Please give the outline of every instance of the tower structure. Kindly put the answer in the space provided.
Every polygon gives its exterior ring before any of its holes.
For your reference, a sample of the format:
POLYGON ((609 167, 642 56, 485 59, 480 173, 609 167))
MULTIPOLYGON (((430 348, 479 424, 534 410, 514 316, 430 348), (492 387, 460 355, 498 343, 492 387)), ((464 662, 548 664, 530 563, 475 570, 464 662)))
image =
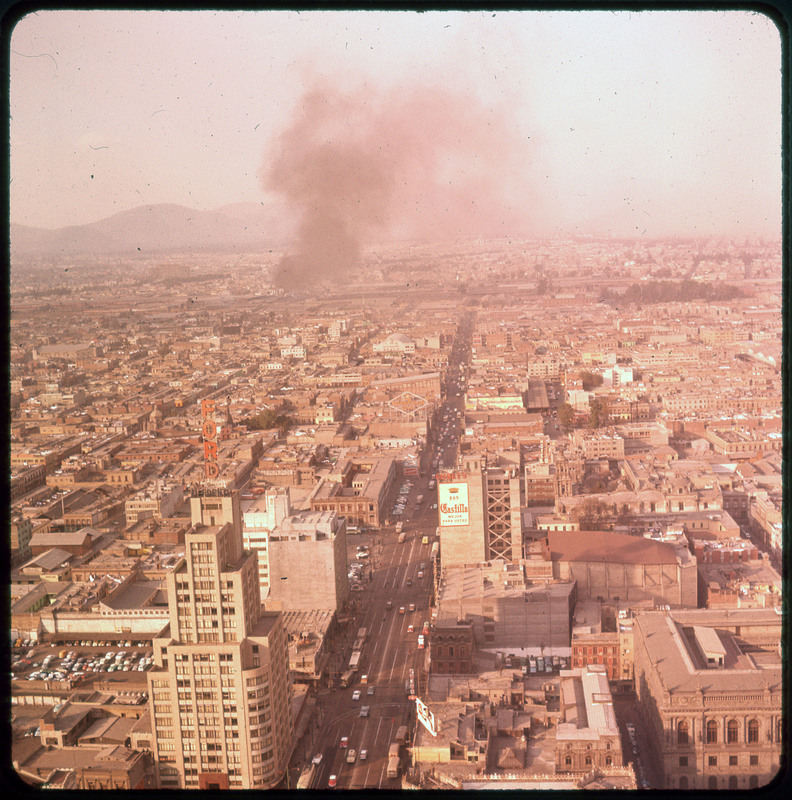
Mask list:
POLYGON ((170 622, 154 641, 154 667, 148 674, 149 696, 158 784, 162 788, 231 789, 264 789, 276 786, 286 769, 293 742, 288 644, 279 612, 261 613, 257 556, 243 549, 239 496, 235 490, 203 488, 195 491, 191 499, 192 527, 185 535, 185 556, 167 577, 170 622))
POLYGON ((489 467, 485 456, 475 455, 465 457, 460 471, 438 475, 438 502, 441 548, 444 566, 481 563, 496 559, 517 563, 522 557, 522 529, 520 509, 520 483, 516 468, 489 467))

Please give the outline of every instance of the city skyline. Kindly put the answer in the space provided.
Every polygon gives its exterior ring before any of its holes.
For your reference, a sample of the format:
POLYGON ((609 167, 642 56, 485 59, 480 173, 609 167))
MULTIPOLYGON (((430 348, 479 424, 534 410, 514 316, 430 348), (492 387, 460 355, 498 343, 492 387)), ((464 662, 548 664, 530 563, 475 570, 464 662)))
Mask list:
MULTIPOLYGON (((255 12, 45 11, 20 19, 10 39, 11 163, 10 212, 13 223, 50 228, 90 223, 142 204, 171 203, 206 210, 237 202, 287 203, 296 222, 321 232, 323 221, 305 220, 305 211, 327 201, 313 194, 316 175, 327 177, 312 160, 326 144, 332 164, 346 163, 354 181, 340 193, 354 210, 343 219, 352 239, 365 243, 398 231, 448 238, 473 231, 497 236, 600 233, 621 236, 779 236, 781 224, 781 40, 771 18, 752 12, 255 12), (300 189, 299 168, 308 166, 309 192, 300 189), (281 158, 296 151, 304 156, 299 164, 281 158), (362 218, 354 206, 362 198, 369 210, 362 218), (314 120, 315 142, 305 132, 314 120)), ((328 183, 331 198, 339 197, 338 184, 328 183)))

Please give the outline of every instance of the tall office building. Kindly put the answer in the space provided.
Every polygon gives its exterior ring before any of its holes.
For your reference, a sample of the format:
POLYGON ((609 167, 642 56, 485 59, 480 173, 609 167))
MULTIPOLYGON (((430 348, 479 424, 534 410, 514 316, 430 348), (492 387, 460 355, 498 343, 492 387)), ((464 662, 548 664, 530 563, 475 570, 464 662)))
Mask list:
POLYGON ((274 787, 284 774, 292 746, 291 691, 287 640, 279 613, 261 613, 257 555, 243 550, 238 494, 225 489, 203 489, 191 498, 193 527, 185 534, 185 557, 167 577, 170 623, 154 641, 154 667, 148 674, 150 706, 158 784, 161 788, 231 789, 274 787))
POLYGON ((523 542, 520 507, 520 481, 516 468, 487 466, 486 456, 476 454, 464 457, 461 471, 438 475, 438 502, 441 548, 444 566, 481 563, 497 559, 518 563, 522 557, 523 542))
POLYGON ((285 610, 336 610, 342 608, 349 595, 347 568, 346 520, 335 511, 292 511, 288 487, 270 487, 263 496, 251 502, 243 513, 243 541, 245 548, 257 553, 261 599, 269 609, 285 610))

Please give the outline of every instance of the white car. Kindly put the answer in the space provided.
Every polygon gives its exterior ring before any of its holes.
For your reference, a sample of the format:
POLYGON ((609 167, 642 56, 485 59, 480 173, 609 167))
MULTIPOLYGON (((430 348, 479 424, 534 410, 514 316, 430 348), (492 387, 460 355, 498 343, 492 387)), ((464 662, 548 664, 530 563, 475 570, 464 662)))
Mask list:
POLYGON ((360 760, 364 761, 365 760, 367 759, 367 750, 363 748, 360 752, 359 756, 360 760))
POLYGON ((359 690, 354 690, 352 696, 352 700, 355 701, 359 700, 361 696, 361 691, 359 690))
POLYGON ((321 763, 323 755, 321 753, 317 754, 313 757, 312 762, 314 765, 318 765, 321 763))

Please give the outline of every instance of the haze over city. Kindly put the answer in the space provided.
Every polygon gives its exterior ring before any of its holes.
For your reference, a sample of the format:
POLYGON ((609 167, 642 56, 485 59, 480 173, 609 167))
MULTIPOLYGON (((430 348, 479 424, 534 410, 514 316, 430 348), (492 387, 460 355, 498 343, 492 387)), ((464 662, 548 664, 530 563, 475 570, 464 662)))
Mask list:
POLYGON ((347 159, 344 172, 364 188, 366 209, 352 213, 352 229, 369 240, 393 234, 450 238, 468 234, 504 236, 567 233, 629 236, 777 235, 780 228, 781 79, 779 35, 771 19, 753 12, 376 12, 44 11, 21 18, 11 35, 11 221, 44 229, 85 224, 142 204, 174 203, 205 211, 236 202, 287 201, 296 225, 318 224, 305 218, 306 199, 295 182, 277 174, 307 166, 284 160, 294 147, 318 147, 311 137, 321 131, 323 149, 347 159), (321 127, 309 134, 303 125, 312 115, 321 127), (302 128, 302 139, 289 141, 290 132, 302 128))
POLYGON ((8 664, 12 785, 66 790, 401 789, 711 790, 760 790, 782 777, 789 721, 783 714, 783 253, 781 202, 781 44, 772 20, 752 12, 335 12, 43 11, 21 18, 10 39, 11 136, 9 329, 8 664))

